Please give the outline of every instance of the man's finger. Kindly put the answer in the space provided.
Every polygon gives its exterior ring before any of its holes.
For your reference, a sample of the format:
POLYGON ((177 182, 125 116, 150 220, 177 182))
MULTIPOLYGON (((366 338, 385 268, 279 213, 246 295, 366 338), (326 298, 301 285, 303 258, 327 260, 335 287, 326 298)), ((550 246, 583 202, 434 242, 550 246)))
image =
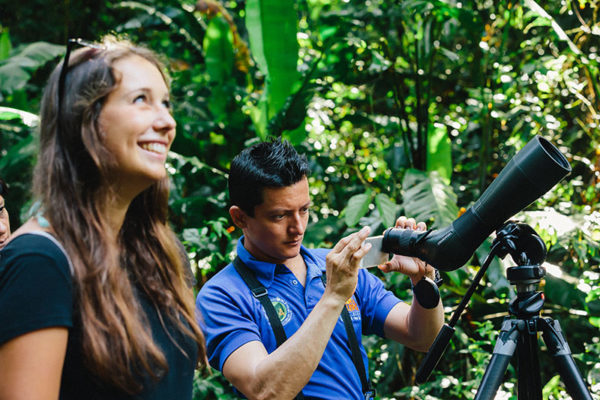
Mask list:
POLYGON ((347 236, 338 241, 334 247, 331 251, 331 252, 338 253, 342 251, 347 245, 351 239, 351 235, 349 236, 347 236))
POLYGON ((360 248, 370 232, 370 228, 368 226, 361 229, 361 230, 349 236, 350 240, 344 248, 340 251, 340 255, 347 259, 355 252, 360 248))
POLYGON ((362 244, 360 248, 353 253, 352 253, 351 257, 355 260, 361 260, 369 251, 372 247, 372 243, 367 243, 363 245, 362 244))
POLYGON ((405 225, 407 218, 404 216, 400 216, 396 221, 395 227, 399 228, 400 227, 405 227, 405 225))

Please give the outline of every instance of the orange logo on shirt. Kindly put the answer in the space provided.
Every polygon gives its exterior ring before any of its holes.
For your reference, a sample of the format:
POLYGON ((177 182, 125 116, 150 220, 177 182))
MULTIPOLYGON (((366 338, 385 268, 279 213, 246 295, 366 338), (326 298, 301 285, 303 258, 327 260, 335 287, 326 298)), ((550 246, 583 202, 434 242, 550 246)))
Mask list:
POLYGON ((356 303, 353 297, 351 297, 346 303, 346 307, 349 312, 355 311, 359 311, 358 305, 356 303))

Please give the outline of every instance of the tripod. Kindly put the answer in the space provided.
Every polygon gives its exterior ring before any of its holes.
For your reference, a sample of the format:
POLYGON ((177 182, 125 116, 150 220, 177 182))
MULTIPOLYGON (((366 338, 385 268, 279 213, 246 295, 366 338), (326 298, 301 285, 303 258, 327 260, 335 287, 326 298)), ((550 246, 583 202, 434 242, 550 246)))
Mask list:
POLYGON ((417 373, 417 382, 424 382, 441 357, 454 331, 454 326, 494 255, 502 257, 510 254, 518 266, 507 269, 507 278, 516 287, 517 297, 509 304, 510 317, 504 320, 490 360, 475 397, 476 400, 484 400, 493 399, 502 381, 510 360, 516 351, 518 356, 518 399, 542 399, 542 388, 538 355, 538 332, 542 332, 542 337, 553 359, 560 376, 573 399, 593 399, 573 360, 568 344, 562 333, 559 322, 550 318, 541 318, 540 312, 544 304, 544 294, 537 291, 539 282, 545 274, 544 268, 540 266, 546 255, 546 245, 529 225, 516 223, 509 221, 498 231, 490 253, 449 323, 443 327, 419 369, 417 373))

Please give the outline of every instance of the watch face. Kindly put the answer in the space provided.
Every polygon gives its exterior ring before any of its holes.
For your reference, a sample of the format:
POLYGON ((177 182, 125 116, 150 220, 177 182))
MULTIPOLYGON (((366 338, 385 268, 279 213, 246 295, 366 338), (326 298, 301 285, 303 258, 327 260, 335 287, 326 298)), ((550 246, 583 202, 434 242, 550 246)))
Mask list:
POLYGON ((436 284, 431 280, 427 278, 422 278, 413 288, 413 292, 416 299, 423 308, 430 309, 434 308, 438 305, 440 298, 439 290, 436 284))

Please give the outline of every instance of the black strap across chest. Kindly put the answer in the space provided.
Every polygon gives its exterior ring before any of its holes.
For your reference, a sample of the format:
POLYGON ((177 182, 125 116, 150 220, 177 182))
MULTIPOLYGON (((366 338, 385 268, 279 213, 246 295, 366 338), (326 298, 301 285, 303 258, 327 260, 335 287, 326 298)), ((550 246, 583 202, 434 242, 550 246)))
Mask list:
MULTIPOLYGON (((265 310, 275 336, 277 347, 287 340, 287 337, 282 324, 273 305, 268 296, 268 291, 257 279, 253 271, 248 268, 239 257, 236 257, 233 263, 234 267, 251 291, 254 297, 258 299, 265 310)), ((341 314, 347 334, 352 360, 360 378, 365 399, 373 399, 375 392, 367 378, 365 369, 360 352, 359 342, 353 327, 352 321, 346 306, 344 306, 341 314)), ((295 398, 299 400, 304 399, 301 391, 295 398)), ((326 278, 324 273, 321 277, 324 287, 326 284, 326 278)))

